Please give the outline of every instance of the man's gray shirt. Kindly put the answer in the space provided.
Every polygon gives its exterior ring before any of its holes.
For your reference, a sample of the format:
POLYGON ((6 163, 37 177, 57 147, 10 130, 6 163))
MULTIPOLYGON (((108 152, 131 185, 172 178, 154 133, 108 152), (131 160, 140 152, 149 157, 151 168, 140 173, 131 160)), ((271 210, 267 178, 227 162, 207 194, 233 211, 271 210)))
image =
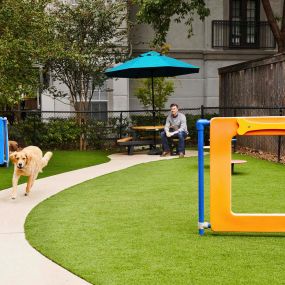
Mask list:
POLYGON ((176 134, 179 131, 183 131, 187 133, 188 134, 187 126, 186 117, 183 113, 178 112, 176 117, 173 117, 172 114, 169 114, 166 120, 166 122, 164 130, 167 132, 170 128, 174 129, 171 131, 175 131, 176 134))

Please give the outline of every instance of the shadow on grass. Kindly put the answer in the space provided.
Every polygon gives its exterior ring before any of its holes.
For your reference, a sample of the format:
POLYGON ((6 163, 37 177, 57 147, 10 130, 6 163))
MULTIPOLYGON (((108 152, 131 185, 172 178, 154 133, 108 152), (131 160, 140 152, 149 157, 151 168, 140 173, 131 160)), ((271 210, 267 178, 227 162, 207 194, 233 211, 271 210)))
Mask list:
POLYGON ((243 172, 238 172, 234 171, 236 172, 232 173, 233 176, 244 176, 249 175, 249 173, 243 172))
MULTIPOLYGON (((242 237, 248 237, 252 238, 261 237, 268 237, 281 238, 285 238, 285 233, 269 233, 261 232, 263 233, 247 232, 218 232, 220 233, 213 232, 209 232, 208 235, 210 235, 216 237, 220 237, 224 236, 235 237, 239 238, 242 237)), ((207 235, 207 233, 205 234, 207 235)))

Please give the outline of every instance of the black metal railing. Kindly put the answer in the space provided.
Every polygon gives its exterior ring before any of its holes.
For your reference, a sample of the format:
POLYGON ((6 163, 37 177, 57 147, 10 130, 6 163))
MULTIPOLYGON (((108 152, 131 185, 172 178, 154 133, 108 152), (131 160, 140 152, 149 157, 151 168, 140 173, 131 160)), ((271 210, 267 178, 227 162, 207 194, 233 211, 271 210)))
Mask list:
MULTIPOLYGON (((110 149, 116 147, 116 140, 123 137, 130 135, 131 127, 135 125, 153 125, 153 112, 145 110, 124 110, 118 111, 96 112, 54 111, 0 111, 0 117, 7 117, 9 123, 8 127, 9 131, 9 139, 17 141, 21 147, 29 145, 37 145, 44 149, 79 149, 80 145, 80 139, 85 138, 87 149, 110 149)), ((236 107, 232 106, 226 107, 207 107, 203 105, 197 108, 180 109, 186 116, 188 129, 192 145, 196 145, 197 139, 196 121, 201 118, 210 119, 217 116, 224 117, 263 116, 280 116, 285 115, 285 106, 275 107, 256 107, 242 106, 236 107)), ((248 138, 242 136, 238 140, 237 146, 268 152, 273 154, 277 161, 281 161, 285 163, 285 140, 283 136, 267 136, 259 140, 252 137, 248 138)), ((156 110, 155 123, 158 125, 164 124, 169 110, 156 110)), ((209 136, 209 128, 205 133, 205 142, 208 142, 209 136)))
POLYGON ((276 43, 268 22, 244 21, 235 21, 217 20, 213 20, 212 23, 212 48, 237 48, 260 49, 273 49, 276 47, 276 43))

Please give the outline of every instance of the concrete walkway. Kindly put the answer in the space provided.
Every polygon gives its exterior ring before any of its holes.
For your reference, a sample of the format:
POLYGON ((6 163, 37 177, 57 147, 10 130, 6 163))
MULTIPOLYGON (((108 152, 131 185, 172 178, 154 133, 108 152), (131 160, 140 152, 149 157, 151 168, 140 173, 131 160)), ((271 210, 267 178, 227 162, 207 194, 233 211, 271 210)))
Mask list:
MULTIPOLYGON (((128 156, 125 154, 112 154, 110 162, 65 173, 37 180, 29 197, 24 197, 24 190, 25 184, 19 186, 17 200, 10 199, 10 193, 11 189, 0 191, 0 284, 7 285, 83 285, 90 284, 54 263, 42 255, 30 246, 25 238, 24 227, 25 220, 30 211, 38 204, 49 197, 63 190, 72 186, 99 176, 130 167, 137 164, 173 158, 169 157, 162 158, 156 155, 136 154, 132 156, 128 156)), ((192 151, 187 151, 185 157, 196 156, 198 152, 192 151)))

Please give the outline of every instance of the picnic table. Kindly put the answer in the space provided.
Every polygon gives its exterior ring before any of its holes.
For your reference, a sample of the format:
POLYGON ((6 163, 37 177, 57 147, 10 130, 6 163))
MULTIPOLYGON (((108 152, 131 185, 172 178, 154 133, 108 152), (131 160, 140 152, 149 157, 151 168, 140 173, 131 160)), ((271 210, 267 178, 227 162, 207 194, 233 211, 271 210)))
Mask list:
POLYGON ((123 138, 117 140, 118 145, 127 147, 128 155, 132 155, 134 150, 135 145, 136 146, 140 146, 149 145, 150 149, 151 149, 155 148, 156 144, 160 139, 161 138, 156 138, 154 134, 154 136, 138 136, 137 133, 138 132, 152 131, 155 132, 163 129, 164 127, 163 125, 153 126, 155 125, 152 126, 132 126, 131 129, 135 132, 133 136, 130 136, 123 138))
POLYGON ((158 131, 164 129, 164 126, 163 125, 159 125, 157 126, 136 126, 130 127, 134 130, 139 131, 158 131))

